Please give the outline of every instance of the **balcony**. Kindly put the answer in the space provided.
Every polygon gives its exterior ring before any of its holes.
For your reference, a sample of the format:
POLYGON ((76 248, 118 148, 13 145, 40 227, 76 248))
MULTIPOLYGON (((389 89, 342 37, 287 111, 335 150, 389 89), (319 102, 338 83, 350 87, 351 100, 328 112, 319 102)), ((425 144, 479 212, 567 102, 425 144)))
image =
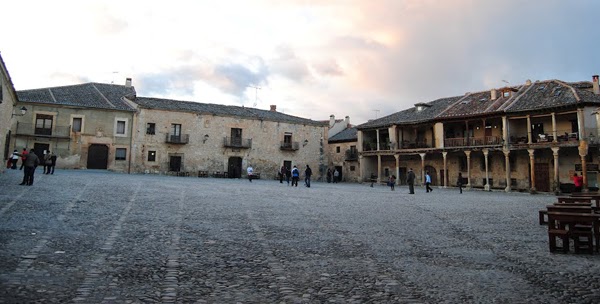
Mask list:
POLYGON ((346 150, 345 155, 345 160, 348 161, 356 161, 358 158, 358 151, 346 150))
POLYGON ((403 148, 401 149, 412 149, 427 148, 431 148, 430 144, 429 146, 425 141, 413 141, 415 142, 408 141, 404 140, 406 141, 402 141, 401 147, 403 148))
POLYGON ((54 128, 36 128, 34 124, 30 123, 25 123, 17 122, 16 135, 29 136, 37 137, 60 138, 70 138, 70 126, 65 126, 55 125, 54 128))
POLYGON ((224 147, 229 148, 245 148, 243 149, 251 148, 252 144, 252 139, 247 139, 239 138, 233 137, 235 138, 229 137, 224 137, 224 147))
POLYGON ((187 144, 189 141, 189 134, 174 135, 170 134, 166 134, 166 143, 179 144, 187 144))
POLYGON ((282 150, 291 151, 295 151, 299 149, 299 142, 283 142, 283 140, 280 144, 280 149, 282 150))
POLYGON ((448 148, 455 147, 481 146, 487 146, 502 145, 502 138, 498 136, 486 136, 484 137, 479 137, 463 138, 465 137, 457 138, 448 138, 444 140, 444 147, 448 148))

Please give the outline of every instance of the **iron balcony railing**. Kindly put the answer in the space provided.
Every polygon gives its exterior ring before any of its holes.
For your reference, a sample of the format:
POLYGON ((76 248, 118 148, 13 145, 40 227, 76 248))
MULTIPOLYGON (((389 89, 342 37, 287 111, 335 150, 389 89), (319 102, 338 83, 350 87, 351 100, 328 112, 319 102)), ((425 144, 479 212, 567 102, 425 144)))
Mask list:
POLYGON ((444 147, 456 147, 477 146, 502 145, 502 138, 498 136, 484 136, 486 137, 481 137, 459 138, 448 138, 444 140, 444 147))
POLYGON ((294 151, 299 149, 299 142, 285 142, 283 140, 280 144, 280 148, 281 150, 285 150, 294 151))
POLYGON ((42 137, 65 138, 70 138, 70 126, 64 126, 56 125, 52 128, 36 128, 34 124, 30 123, 25 123, 17 122, 16 134, 18 135, 37 136, 42 137))
POLYGON ((358 158, 358 152, 356 151, 347 150, 345 153, 345 160, 349 161, 353 160, 357 160, 358 158))
POLYGON ((185 134, 175 135, 166 133, 166 143, 181 144, 187 144, 189 141, 189 134, 185 134))
POLYGON ((224 147, 239 148, 251 148, 252 144, 252 139, 245 139, 238 137, 224 137, 224 147))

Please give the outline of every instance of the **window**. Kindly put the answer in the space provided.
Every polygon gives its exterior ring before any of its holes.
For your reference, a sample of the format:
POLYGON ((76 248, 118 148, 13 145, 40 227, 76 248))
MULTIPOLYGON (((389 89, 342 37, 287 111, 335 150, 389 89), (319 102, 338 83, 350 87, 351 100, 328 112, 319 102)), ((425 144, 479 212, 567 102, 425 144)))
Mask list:
POLYGON ((155 162, 156 160, 156 151, 148 151, 148 161, 151 162, 155 162))
POLYGON ((126 148, 116 148, 115 156, 115 160, 126 160, 126 148))
POLYGON ((356 146, 350 146, 350 151, 352 155, 353 153, 353 155, 357 153, 357 151, 356 146))
POLYGON ((242 129, 238 128, 231 128, 231 144, 235 146, 241 146, 242 142, 242 129))
POLYGON ((510 97, 510 91, 505 91, 504 90, 503 95, 505 98, 510 97))
POLYGON ((336 149, 336 153, 340 153, 340 149, 341 150, 339 145, 338 147, 337 145, 336 149))
POLYGON ((355 171, 355 166, 350 166, 350 171, 355 171))
POLYGON ((116 134, 123 135, 125 134, 126 130, 126 121, 118 120, 117 123, 116 134))
POLYGON ((47 115, 38 114, 36 117, 35 134, 40 135, 52 135, 52 127, 53 119, 52 115, 47 115))
POLYGON ((174 136, 181 136, 181 124, 172 124, 171 131, 171 135, 174 136))
POLYGON ((147 123, 147 129, 146 134, 151 135, 155 135, 155 123, 147 123))
POLYGON ((72 123, 72 132, 81 132, 82 128, 82 118, 80 117, 74 117, 72 123))
POLYGON ((291 145, 292 141, 292 133, 290 133, 286 132, 284 135, 284 143, 287 144, 291 145))

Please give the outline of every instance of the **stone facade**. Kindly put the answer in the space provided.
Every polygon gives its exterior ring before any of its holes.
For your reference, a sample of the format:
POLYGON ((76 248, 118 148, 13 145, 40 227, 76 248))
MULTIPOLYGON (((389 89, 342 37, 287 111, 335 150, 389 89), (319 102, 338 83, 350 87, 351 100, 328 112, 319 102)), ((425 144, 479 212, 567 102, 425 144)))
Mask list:
MULTIPOLYGON (((12 116, 13 111, 20 111, 15 108, 17 100, 17 97, 10 76, 1 56, 0 57, 0 147, 2 150, 3 159, 5 162, 12 153, 15 148, 10 142, 12 122, 15 117, 12 116)), ((5 164, 3 164, 1 168, 6 168, 5 164)), ((21 114, 16 112, 14 113, 21 114)))
POLYGON ((204 112, 200 109, 204 104, 170 100, 160 100, 160 106, 150 106, 143 102, 144 98, 139 98, 130 101, 138 107, 135 122, 133 152, 132 156, 133 172, 140 173, 155 173, 184 172, 194 176, 204 170, 209 176, 227 172, 227 177, 245 177, 247 166, 251 165, 256 173, 260 173, 262 178, 274 179, 283 164, 295 165, 303 171, 307 165, 311 166, 314 175, 313 179, 322 178, 318 169, 326 163, 327 135, 327 124, 303 119, 297 123, 285 120, 287 115, 280 113, 273 120, 253 118, 244 114, 237 116, 216 113, 222 111, 246 113, 245 111, 262 111, 262 114, 276 114, 268 111, 238 107, 215 105, 209 106, 213 113, 204 112), (177 110, 189 106, 199 109, 177 110), (236 136, 240 139, 237 143, 236 136))

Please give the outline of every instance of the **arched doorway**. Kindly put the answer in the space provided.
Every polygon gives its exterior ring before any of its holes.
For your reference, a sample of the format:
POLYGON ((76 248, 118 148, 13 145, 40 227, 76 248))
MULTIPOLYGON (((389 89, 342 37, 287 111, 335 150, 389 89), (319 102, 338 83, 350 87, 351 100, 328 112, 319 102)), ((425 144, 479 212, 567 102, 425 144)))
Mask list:
POLYGON ((230 157, 228 163, 228 177, 231 178, 239 178, 241 177, 242 163, 242 158, 240 157, 230 157))
POLYGON ((109 150, 108 146, 99 144, 93 144, 88 147, 87 169, 107 169, 108 159, 108 150, 109 150))
POLYGON ((425 172, 428 172, 431 178, 431 185, 438 185, 437 176, 437 172, 435 168, 431 166, 425 166, 425 172))

